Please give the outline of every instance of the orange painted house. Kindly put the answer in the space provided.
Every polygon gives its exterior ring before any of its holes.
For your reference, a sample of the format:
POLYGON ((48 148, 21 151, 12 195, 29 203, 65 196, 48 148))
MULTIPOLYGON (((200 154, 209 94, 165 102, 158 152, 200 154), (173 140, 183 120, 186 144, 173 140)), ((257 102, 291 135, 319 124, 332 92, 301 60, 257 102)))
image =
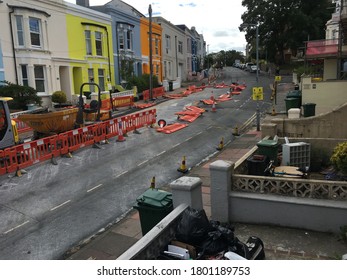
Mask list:
MULTIPOLYGON (((153 75, 158 76, 158 81, 161 83, 163 79, 162 68, 162 28, 159 24, 152 22, 152 53, 153 75)), ((142 57, 142 74, 150 74, 149 59, 149 18, 140 18, 141 47, 142 57)))

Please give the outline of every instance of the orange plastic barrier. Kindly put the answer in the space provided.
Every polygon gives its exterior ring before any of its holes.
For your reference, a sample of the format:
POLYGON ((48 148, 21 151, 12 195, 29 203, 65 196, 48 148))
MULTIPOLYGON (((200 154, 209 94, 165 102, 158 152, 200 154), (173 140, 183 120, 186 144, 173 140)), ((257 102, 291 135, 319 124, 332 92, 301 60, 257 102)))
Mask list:
POLYGON ((106 139, 107 139, 118 136, 119 130, 118 121, 117 119, 113 119, 105 122, 106 126, 106 139))
POLYGON ((185 90, 185 92, 184 90, 182 94, 186 96, 190 95, 194 92, 190 90, 185 90))
MULTIPOLYGON (((163 87, 160 87, 152 89, 152 98, 157 98, 165 95, 165 88, 163 87)), ((144 90, 142 94, 144 102, 145 101, 150 99, 150 94, 149 90, 144 90)))
POLYGON ((229 88, 230 86, 223 83, 219 84, 217 84, 213 87, 218 88, 229 88))
POLYGON ((84 147, 94 144, 94 140, 93 129, 95 125, 91 125, 86 127, 80 128, 74 130, 59 134, 59 136, 62 142, 62 154, 66 154, 70 152, 72 152, 84 147))
POLYGON ((177 99, 186 97, 186 95, 180 94, 168 94, 164 95, 164 97, 173 99, 177 99))
POLYGON ((121 117, 122 129, 123 133, 126 133, 135 130, 135 115, 127 115, 129 116, 125 116, 121 117))
POLYGON ((231 94, 234 95, 238 95, 242 92, 240 91, 232 91, 231 94))
POLYGON ((202 108, 196 107, 198 106, 186 106, 186 109, 191 111, 196 112, 201 114, 205 112, 206 110, 202 108))
POLYGON ((102 123, 98 123, 92 126, 92 130, 94 141, 94 143, 98 143, 107 139, 106 137, 107 131, 107 126, 105 122, 100 122, 102 123))
POLYGON ((134 104, 134 96, 120 96, 122 97, 117 97, 112 99, 113 105, 115 107, 125 107, 127 106, 132 107, 134 104))
POLYGON ((18 170, 18 165, 17 152, 15 147, 11 147, 4 150, 4 159, 6 167, 6 172, 9 173, 14 172, 18 170))
POLYGON ((154 103, 145 103, 141 104, 136 104, 135 107, 141 109, 142 109, 154 106, 156 104, 154 103))
POLYGON ((123 118, 114 119, 80 128, 65 132, 58 135, 52 136, 8 148, 0 151, 0 175, 7 173, 14 172, 42 161, 48 160, 61 155, 67 154, 76 150, 119 135, 119 125, 121 125, 125 132, 133 131, 138 128, 153 124, 156 122, 156 109, 146 111, 122 117, 123 118))
POLYGON ((6 165, 5 154, 3 150, 0 150, 0 175, 6 174, 6 165))
POLYGON ((200 113, 198 112, 187 110, 183 110, 185 111, 176 112, 175 115, 192 115, 190 116, 195 115, 200 115, 200 113))
POLYGON ((18 133, 23 133, 28 132, 33 130, 32 128, 22 121, 16 118, 12 119, 16 122, 17 130, 18 128, 18 133))
POLYGON ((163 87, 157 87, 159 88, 154 88, 153 91, 154 98, 160 97, 164 95, 165 93, 165 88, 163 87))
POLYGON ((209 99, 205 99, 200 101, 207 105, 212 105, 216 102, 213 100, 209 99))
POLYGON ((174 133, 175 132, 188 126, 187 124, 175 123, 174 124, 168 125, 162 128, 158 128, 157 130, 158 132, 162 132, 168 134, 174 133))
MULTIPOLYGON (((130 106, 128 107, 130 107, 134 105, 134 96, 131 95, 127 96, 123 96, 113 97, 112 100, 113 108, 130 106)), ((111 103, 109 98, 108 98, 101 101, 101 109, 104 110, 112 110, 112 108, 111 103)))
POLYGON ((136 114, 137 115, 136 122, 136 129, 143 127, 152 125, 156 123, 156 109, 151 109, 153 110, 150 110, 136 114))
POLYGON ((52 136, 15 146, 4 150, 5 154, 7 169, 6 167, 7 172, 14 172, 20 169, 22 169, 40 162, 48 160, 60 155, 60 148, 57 136, 52 136))
POLYGON ((191 122, 195 121, 200 115, 199 114, 196 114, 192 115, 186 115, 180 116, 180 118, 179 119, 184 121, 191 122))
POLYGON ((232 99, 229 95, 230 94, 224 94, 220 95, 217 99, 217 101, 224 102, 224 101, 228 101, 232 99))

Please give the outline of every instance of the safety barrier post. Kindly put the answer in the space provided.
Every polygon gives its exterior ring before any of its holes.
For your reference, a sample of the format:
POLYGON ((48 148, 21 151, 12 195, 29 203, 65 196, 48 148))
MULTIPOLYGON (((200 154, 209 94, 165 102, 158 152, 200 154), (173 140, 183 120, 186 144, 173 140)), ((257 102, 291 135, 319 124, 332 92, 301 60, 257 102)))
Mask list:
POLYGON ((7 170, 6 169, 6 161, 5 154, 3 150, 0 150, 0 175, 6 174, 7 170))
POLYGON ((144 101, 148 101, 149 99, 149 90, 144 90, 142 94, 143 95, 143 99, 144 101))
POLYGON ((112 119, 105 122, 106 126, 106 139, 110 139, 110 138, 118 136, 118 128, 117 121, 116 119, 112 119))
POLYGON ((16 172, 18 168, 18 163, 17 152, 15 147, 11 147, 4 150, 4 156, 6 163, 6 169, 7 173, 9 173, 16 172))
POLYGON ((99 123, 94 126, 93 127, 93 132, 94 140, 93 147, 99 148, 100 147, 96 144, 100 144, 102 141, 106 141, 107 144, 108 142, 106 137, 107 131, 107 127, 105 122, 100 122, 102 123, 99 123))

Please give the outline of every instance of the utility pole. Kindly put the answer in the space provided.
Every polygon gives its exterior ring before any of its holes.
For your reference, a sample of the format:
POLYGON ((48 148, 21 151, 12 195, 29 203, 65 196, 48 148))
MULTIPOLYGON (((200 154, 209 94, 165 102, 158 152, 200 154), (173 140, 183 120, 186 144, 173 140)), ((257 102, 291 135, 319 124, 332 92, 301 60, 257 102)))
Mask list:
POLYGON ((150 72, 150 76, 149 87, 150 85, 149 92, 149 99, 152 100, 153 98, 153 71, 152 52, 152 14, 152 8, 150 3, 148 10, 149 16, 149 60, 150 72))
MULTIPOLYGON (((258 24, 256 24, 256 68, 257 66, 256 73, 256 78, 257 88, 259 85, 259 39, 258 24)), ((260 112, 259 105, 259 101, 257 98, 257 109, 256 113, 257 123, 257 131, 260 131, 260 112)))
MULTIPOLYGON (((241 25, 245 27, 247 26, 251 26, 256 27, 256 68, 257 66, 256 73, 256 84, 258 88, 259 86, 259 35, 258 24, 250 23, 245 23, 241 25)), ((260 113, 259 102, 259 98, 257 98, 256 117, 256 121, 257 131, 260 131, 260 113)))

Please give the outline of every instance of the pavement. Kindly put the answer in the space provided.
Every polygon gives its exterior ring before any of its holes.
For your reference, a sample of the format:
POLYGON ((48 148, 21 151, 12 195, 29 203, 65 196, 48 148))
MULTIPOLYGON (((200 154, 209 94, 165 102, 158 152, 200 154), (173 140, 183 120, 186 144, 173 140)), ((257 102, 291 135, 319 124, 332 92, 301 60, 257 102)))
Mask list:
MULTIPOLYGON (((337 260, 341 259, 343 255, 347 254, 347 240, 341 240, 341 236, 337 234, 317 232, 304 230, 266 225, 261 225, 234 223, 235 231, 235 236, 245 243, 250 235, 258 236, 264 242, 266 260, 337 260)), ((100 231, 92 237, 84 241, 79 245, 69 250, 62 258, 68 260, 114 260, 139 240, 142 236, 139 214, 136 209, 130 209, 128 213, 118 222, 100 231)), ((216 160, 226 160, 235 162, 243 156, 262 139, 261 131, 252 128, 236 138, 236 139, 224 147, 220 152, 198 166, 191 167, 190 172, 184 176, 200 177, 203 183, 202 187, 203 205, 205 211, 208 217, 211 217, 210 191, 210 178, 209 165, 216 160)), ((285 94, 289 89, 293 88, 293 84, 280 84, 277 99, 274 110, 285 117, 285 107, 284 100, 285 94)), ((266 118, 274 117, 269 111, 266 118)), ((170 191, 169 186, 164 187, 164 189, 170 191)), ((178 89, 177 93, 183 89, 178 89)))

